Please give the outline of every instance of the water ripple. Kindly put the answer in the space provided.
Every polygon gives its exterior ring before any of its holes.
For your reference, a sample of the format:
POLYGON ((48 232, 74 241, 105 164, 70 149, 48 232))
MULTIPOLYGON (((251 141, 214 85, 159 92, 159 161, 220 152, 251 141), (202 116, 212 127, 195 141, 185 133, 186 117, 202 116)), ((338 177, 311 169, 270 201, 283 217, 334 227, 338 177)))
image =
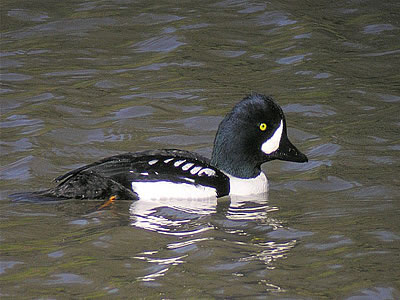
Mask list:
POLYGON ((93 282, 90 280, 86 280, 83 276, 71 273, 61 273, 57 274, 51 275, 51 278, 55 278, 45 281, 44 284, 49 285, 68 284, 90 284, 93 282))
POLYGON ((34 26, 27 29, 11 32, 5 34, 6 37, 11 37, 15 39, 24 39, 29 38, 40 35, 42 37, 47 35, 78 34, 82 35, 88 32, 88 31, 97 29, 101 26, 112 25, 116 23, 114 19, 106 17, 104 18, 98 18, 76 19, 68 19, 51 22, 34 26))
POLYGON ((4 274, 8 268, 9 269, 10 269, 17 265, 22 264, 23 264, 23 262, 15 261, 0 261, 0 274, 4 274))
POLYGON ((289 18, 288 14, 280 11, 268 11, 261 15, 256 18, 256 23, 261 26, 270 25, 284 26, 291 25, 296 23, 298 22, 289 18))
POLYGON ((313 105, 306 105, 294 103, 295 104, 291 104, 285 105, 281 108, 287 113, 294 112, 298 113, 302 113, 304 116, 313 117, 324 117, 334 115, 337 113, 331 107, 324 105, 317 104, 313 105))
POLYGON ((7 15, 11 17, 13 17, 19 20, 24 22, 28 21, 35 22, 42 22, 48 19, 49 17, 47 13, 35 12, 30 10, 24 9, 12 9, 8 11, 7 15))
POLYGON ((187 44, 178 40, 181 39, 177 36, 172 36, 174 35, 170 36, 164 36, 154 37, 144 41, 136 43, 132 46, 135 50, 137 52, 170 52, 181 46, 187 44))
POLYGON ((135 17, 133 17, 133 23, 136 24, 154 25, 157 24, 164 24, 177 21, 184 19, 184 17, 182 17, 175 15, 160 14, 146 13, 141 13, 141 14, 135 17))
POLYGON ((18 73, 2 73, 0 77, 2 81, 12 81, 10 82, 17 81, 23 81, 27 80, 32 79, 32 76, 24 74, 18 73))
POLYGON ((390 31, 396 29, 396 27, 390 24, 371 24, 373 25, 369 25, 365 26, 363 32, 366 34, 378 34, 384 31, 390 31))
POLYGON ((276 60, 277 63, 280 64, 288 65, 297 63, 303 61, 307 55, 309 55, 312 53, 307 53, 309 54, 299 55, 292 56, 281 58, 276 60))

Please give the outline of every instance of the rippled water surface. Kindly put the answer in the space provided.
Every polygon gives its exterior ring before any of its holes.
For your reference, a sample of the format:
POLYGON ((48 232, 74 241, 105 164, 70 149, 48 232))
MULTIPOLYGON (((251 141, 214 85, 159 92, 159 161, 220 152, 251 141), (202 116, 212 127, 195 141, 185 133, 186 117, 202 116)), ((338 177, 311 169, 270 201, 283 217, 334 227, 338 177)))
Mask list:
POLYGON ((1 129, 0 272, 0 297, 47 299, 78 298, 185 298, 360 299, 400 299, 400 182, 399 178, 400 122, 400 6, 398 1, 267 1, 186 1, 182 2, 136 1, 43 1, 4 1, 1 11, 1 129), (270 181, 269 194, 245 199, 224 198, 217 201, 119 201, 109 210, 96 210, 97 202, 67 201, 48 204, 10 202, 9 194, 49 187, 53 178, 76 167, 118 153, 155 148, 182 148, 210 156, 216 128, 228 110, 243 97, 253 91, 273 95, 286 113, 290 138, 311 160, 306 164, 274 162, 263 165, 270 181))

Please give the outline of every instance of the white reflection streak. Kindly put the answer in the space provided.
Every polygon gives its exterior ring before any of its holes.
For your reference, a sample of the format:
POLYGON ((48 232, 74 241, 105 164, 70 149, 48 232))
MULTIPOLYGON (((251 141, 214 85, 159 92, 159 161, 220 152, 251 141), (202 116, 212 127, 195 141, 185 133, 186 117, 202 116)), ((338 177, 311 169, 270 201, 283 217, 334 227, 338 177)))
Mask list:
MULTIPOLYGON (((268 248, 264 250, 249 257, 244 258, 241 260, 245 261, 248 261, 256 259, 263 261, 265 264, 269 265, 271 262, 280 258, 284 258, 287 253, 295 246, 297 241, 295 240, 291 240, 291 241, 284 243, 276 243, 271 241, 271 242, 257 244, 259 245, 257 246, 264 247, 268 248)), ((273 265, 268 268, 274 269, 273 265)))
POLYGON ((180 232, 163 232, 164 234, 178 236, 186 236, 196 234, 207 231, 215 228, 213 227, 209 226, 211 227, 206 227, 195 230, 180 232))
POLYGON ((209 240, 213 240, 213 238, 197 238, 199 239, 187 240, 189 241, 180 242, 169 244, 167 246, 168 249, 176 249, 190 245, 195 244, 195 243, 209 240))
POLYGON ((216 200, 207 199, 195 201, 188 199, 189 200, 180 199, 176 200, 172 199, 167 199, 156 201, 141 199, 140 200, 133 202, 130 208, 130 213, 131 225, 136 227, 158 232, 164 234, 178 236, 183 236, 200 233, 212 229, 212 226, 208 226, 186 231, 173 231, 173 229, 179 228, 184 224, 192 222, 191 218, 181 218, 178 220, 174 220, 168 216, 163 216, 158 213, 158 210, 164 207, 191 214, 202 215, 208 215, 216 212, 216 200))
POLYGON ((172 258, 167 258, 163 259, 157 258, 151 258, 143 256, 138 256, 132 258, 143 260, 144 260, 150 263, 156 263, 159 265, 177 265, 185 262, 182 259, 188 256, 189 255, 183 255, 183 256, 172 258))
POLYGON ((161 270, 156 272, 155 273, 140 277, 137 277, 137 280, 142 281, 154 281, 156 278, 164 276, 164 272, 165 274, 169 269, 170 268, 165 268, 161 270))
POLYGON ((269 213, 279 210, 277 207, 273 207, 266 205, 261 205, 263 206, 247 207, 230 207, 227 216, 228 219, 233 220, 255 220, 259 219, 268 220, 267 222, 272 226, 278 226, 279 228, 279 222, 269 217, 268 216, 269 213))
MULTIPOLYGON (((268 219, 268 223, 271 221, 276 224, 276 220, 268 218, 268 213, 279 210, 277 207, 272 207, 268 205, 268 193, 263 193, 265 194, 246 196, 230 196, 231 202, 228 213, 226 217, 231 220, 247 220, 268 219), (251 202, 251 207, 246 207, 250 204, 251 202)), ((271 226, 274 226, 272 223, 271 226)))
POLYGON ((266 285, 266 291, 271 292, 284 292, 287 291, 278 286, 267 282, 267 280, 262 280, 260 281, 266 285))
MULTIPOLYGON (((186 262, 182 259, 188 256, 189 255, 184 255, 178 257, 162 259, 158 258, 151 258, 143 256, 139 256, 133 257, 133 258, 146 261, 150 263, 154 263, 158 265, 166 265, 175 266, 186 262)), ((169 269, 169 267, 167 267, 160 270, 150 274, 143 276, 137 277, 137 280, 142 281, 154 281, 156 278, 164 276, 165 274, 169 269)))

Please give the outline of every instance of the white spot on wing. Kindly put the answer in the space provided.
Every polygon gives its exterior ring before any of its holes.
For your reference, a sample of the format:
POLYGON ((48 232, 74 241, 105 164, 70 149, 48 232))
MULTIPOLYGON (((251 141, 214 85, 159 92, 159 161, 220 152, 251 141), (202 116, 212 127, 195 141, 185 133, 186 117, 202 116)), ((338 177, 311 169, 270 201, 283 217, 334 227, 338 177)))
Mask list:
POLYGON ((186 161, 187 160, 179 160, 175 162, 174 165, 175 167, 179 167, 180 165, 186 161))
POLYGON ((202 169, 202 167, 198 166, 195 167, 189 172, 194 175, 202 169))
POLYGON ((142 172, 144 173, 140 173, 140 175, 147 176, 150 174, 147 172, 142 172))
POLYGON ((168 163, 174 159, 175 158, 171 158, 164 160, 164 163, 168 163))
POLYGON ((192 183, 195 183, 195 180, 190 178, 182 178, 185 180, 192 183))
POLYGON ((283 121, 282 119, 279 126, 271 137, 266 141, 262 144, 261 149, 265 154, 270 154, 277 150, 279 147, 283 131, 283 121))
POLYGON ((198 176, 203 176, 204 174, 208 176, 213 176, 217 173, 213 170, 208 168, 203 168, 205 169, 200 170, 198 174, 198 176))
POLYGON ((184 165, 183 164, 182 169, 184 171, 186 171, 191 168, 194 164, 192 163, 188 163, 184 165))
POLYGON ((148 162, 149 165, 153 165, 157 163, 158 161, 158 159, 154 159, 156 160, 152 160, 148 162))

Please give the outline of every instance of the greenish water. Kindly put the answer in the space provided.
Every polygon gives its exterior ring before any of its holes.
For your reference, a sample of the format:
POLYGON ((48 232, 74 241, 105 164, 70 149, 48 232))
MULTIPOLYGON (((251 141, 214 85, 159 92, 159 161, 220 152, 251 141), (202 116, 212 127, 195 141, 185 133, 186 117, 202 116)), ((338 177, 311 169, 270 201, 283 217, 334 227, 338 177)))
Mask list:
POLYGON ((317 1, 241 1, 162 3, 154 1, 85 1, 84 2, 2 1, 1 17, 0 232, 0 297, 6 299, 137 298, 356 299, 400 299, 400 186, 399 173, 400 127, 400 6, 398 1, 343 1, 328 3, 317 1), (17 204, 9 201, 8 194, 45 188, 52 185, 52 179, 74 168, 114 154, 156 148, 182 148, 210 156, 215 131, 222 118, 235 103, 253 91, 273 95, 286 113, 290 140, 311 159, 307 164, 272 162, 263 166, 271 184, 268 196, 252 197, 245 201, 227 198, 218 201, 120 202, 110 210, 94 211, 97 202, 68 201, 51 204, 17 204))

